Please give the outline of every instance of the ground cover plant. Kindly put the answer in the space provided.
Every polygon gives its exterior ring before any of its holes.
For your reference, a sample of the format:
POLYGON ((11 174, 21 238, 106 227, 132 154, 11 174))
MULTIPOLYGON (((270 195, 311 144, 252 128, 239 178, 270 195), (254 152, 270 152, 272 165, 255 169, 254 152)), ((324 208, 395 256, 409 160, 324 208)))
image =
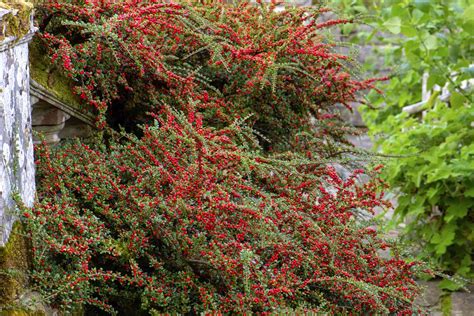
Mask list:
POLYGON ((38 202, 33 209, 24 209, 22 217, 33 244, 34 270, 31 277, 44 300, 64 311, 82 307, 87 314, 108 313, 253 313, 302 312, 411 314, 420 312, 413 302, 419 290, 413 278, 425 268, 418 262, 410 262, 399 253, 395 243, 381 238, 372 222, 366 218, 377 207, 384 208, 383 183, 373 174, 371 180, 360 181, 363 170, 353 168, 357 152, 344 141, 347 129, 334 110, 336 103, 348 106, 362 89, 372 88, 376 79, 360 80, 350 70, 350 58, 337 51, 337 45, 327 40, 326 28, 351 22, 344 19, 322 20, 327 8, 273 10, 274 4, 185 4, 138 0, 134 1, 49 1, 40 6, 38 48, 44 47, 59 71, 71 79, 72 87, 87 110, 96 111, 100 137, 87 143, 78 141, 52 148, 37 146, 38 202), (349 172, 341 174, 342 163, 349 172))

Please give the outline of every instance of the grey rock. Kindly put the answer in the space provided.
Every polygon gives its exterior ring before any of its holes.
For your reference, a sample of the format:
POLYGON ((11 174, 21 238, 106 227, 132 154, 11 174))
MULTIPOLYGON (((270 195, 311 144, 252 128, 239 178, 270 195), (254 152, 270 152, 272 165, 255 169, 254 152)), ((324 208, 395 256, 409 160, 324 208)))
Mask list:
POLYGON ((428 281, 420 281, 418 282, 424 289, 422 296, 417 299, 416 304, 417 304, 423 307, 433 307, 437 305, 439 303, 442 293, 438 286, 438 282, 428 281))
POLYGON ((29 91, 29 79, 28 42, 33 34, 28 34, 24 38, 18 39, 6 38, 0 41, 0 247, 6 245, 15 217, 14 212, 16 205, 12 198, 13 193, 18 193, 24 204, 32 207, 35 193, 33 148, 31 120, 31 109, 29 91))
POLYGON ((456 316, 469 316, 474 315, 474 285, 469 288, 470 292, 465 291, 455 292, 451 294, 452 306, 451 315, 456 316))

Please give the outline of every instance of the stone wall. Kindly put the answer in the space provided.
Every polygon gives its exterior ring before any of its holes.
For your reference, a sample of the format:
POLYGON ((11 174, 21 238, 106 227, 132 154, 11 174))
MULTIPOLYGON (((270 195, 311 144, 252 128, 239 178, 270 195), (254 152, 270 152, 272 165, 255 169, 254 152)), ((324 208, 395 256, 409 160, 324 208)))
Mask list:
POLYGON ((10 7, 0 2, 0 247, 6 246, 15 218, 14 214, 15 204, 11 195, 18 193, 25 205, 32 206, 35 193, 33 148, 31 122, 31 111, 29 85, 28 43, 33 35, 33 24, 30 16, 31 6, 22 2, 21 7, 12 3, 10 7))

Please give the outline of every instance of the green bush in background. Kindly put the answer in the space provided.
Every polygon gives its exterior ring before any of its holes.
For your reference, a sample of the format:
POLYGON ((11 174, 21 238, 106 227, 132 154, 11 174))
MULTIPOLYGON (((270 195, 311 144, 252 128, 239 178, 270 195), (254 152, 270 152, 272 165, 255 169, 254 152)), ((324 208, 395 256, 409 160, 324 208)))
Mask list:
MULTIPOLYGON (((369 106, 363 106, 363 115, 378 149, 383 153, 403 157, 388 160, 385 172, 385 178, 398 195, 398 205, 395 212, 395 220, 406 223, 404 237, 414 245, 413 249, 423 257, 432 259, 445 271, 469 278, 473 278, 474 226, 474 111, 471 81, 474 73, 474 0, 460 1, 424 0, 412 1, 350 1, 340 0, 334 4, 349 13, 368 16, 373 29, 360 31, 351 27, 346 28, 345 32, 355 44, 362 39, 374 37, 378 39, 378 54, 383 61, 381 66, 372 60, 365 64, 375 72, 389 70, 393 75, 390 81, 382 87, 385 96, 373 94, 369 96, 369 106), (420 102, 419 110, 410 115, 402 108, 420 102)), ((442 289, 457 290, 458 285, 445 279, 441 284, 442 289)))

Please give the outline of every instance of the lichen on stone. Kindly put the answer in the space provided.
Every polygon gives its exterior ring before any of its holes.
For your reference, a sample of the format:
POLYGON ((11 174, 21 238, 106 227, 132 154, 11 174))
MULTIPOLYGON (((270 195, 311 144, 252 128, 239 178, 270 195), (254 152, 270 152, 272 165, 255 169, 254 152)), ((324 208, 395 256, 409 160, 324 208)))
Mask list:
POLYGON ((441 297, 440 302, 441 312, 443 316, 448 316, 452 314, 452 300, 451 293, 446 293, 441 297))
POLYGON ((31 31, 31 15, 33 11, 33 3, 28 1, 14 0, 8 0, 6 1, 0 1, 0 41, 4 40, 5 38, 12 37, 19 39, 31 31), (6 11, 6 13, 2 15, 2 11, 6 11))

